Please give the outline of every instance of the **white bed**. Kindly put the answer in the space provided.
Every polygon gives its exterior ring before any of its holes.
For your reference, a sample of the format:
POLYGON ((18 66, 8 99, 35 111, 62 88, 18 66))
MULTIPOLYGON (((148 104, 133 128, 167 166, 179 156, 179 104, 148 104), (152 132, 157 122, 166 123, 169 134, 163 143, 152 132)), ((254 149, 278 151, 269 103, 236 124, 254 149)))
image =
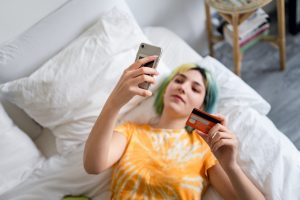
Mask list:
MULTIPOLYGON (((195 62, 211 70, 220 87, 220 99, 217 110, 228 118, 230 128, 235 132, 240 143, 239 150, 239 162, 243 169, 253 182, 261 189, 268 199, 300 199, 300 153, 294 146, 274 125, 265 115, 270 111, 270 106, 262 97, 215 59, 208 57, 203 58, 172 32, 160 27, 145 27, 141 32, 124 0, 72 0, 14 40, 0 47, 0 95, 3 108, 0 103, 0 146, 0 199, 10 200, 38 200, 42 199, 59 200, 65 195, 85 195, 95 199, 109 199, 110 169, 99 175, 88 175, 83 171, 82 158, 83 145, 89 131, 109 93, 124 68, 133 61, 138 43, 144 40, 163 47, 163 57, 158 69, 161 73, 160 80, 172 69, 182 63, 195 62), (66 24, 70 25, 67 30, 63 28, 66 24), (86 13, 78 16, 78 12, 86 13), (55 35, 51 34, 55 29, 55 35)), ((146 123, 156 117, 152 108, 153 98, 144 99, 136 97, 121 113, 119 123, 128 119, 146 123)), ((213 190, 209 189, 203 199, 221 199, 213 190)), ((151 88, 155 92, 156 86, 151 88)))

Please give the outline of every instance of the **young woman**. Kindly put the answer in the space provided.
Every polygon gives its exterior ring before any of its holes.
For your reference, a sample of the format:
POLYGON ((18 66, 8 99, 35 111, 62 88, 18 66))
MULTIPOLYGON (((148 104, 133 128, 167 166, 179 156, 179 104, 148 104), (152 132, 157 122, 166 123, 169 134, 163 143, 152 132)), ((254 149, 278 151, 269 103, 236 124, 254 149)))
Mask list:
POLYGON ((138 60, 126 69, 109 97, 90 134, 85 146, 84 159, 84 167, 88 173, 97 174, 110 167, 114 168, 111 186, 112 194, 112 199, 200 199, 209 183, 225 199, 251 199, 255 200, 264 199, 262 194, 247 177, 237 163, 237 140, 234 135, 226 126, 225 118, 220 115, 217 116, 223 119, 222 124, 216 124, 206 135, 196 130, 189 133, 185 128, 185 123, 193 108, 199 108, 211 113, 216 105, 217 93, 215 82, 208 71, 193 64, 184 65, 176 69, 163 83, 156 98, 155 105, 156 110, 160 116, 158 123, 150 125, 128 122, 115 127, 119 110, 134 96, 138 95, 147 97, 152 95, 150 91, 139 88, 138 84, 146 81, 152 83, 156 82, 154 77, 159 73, 154 69, 141 66, 148 62, 153 61, 157 57, 151 56, 138 60))

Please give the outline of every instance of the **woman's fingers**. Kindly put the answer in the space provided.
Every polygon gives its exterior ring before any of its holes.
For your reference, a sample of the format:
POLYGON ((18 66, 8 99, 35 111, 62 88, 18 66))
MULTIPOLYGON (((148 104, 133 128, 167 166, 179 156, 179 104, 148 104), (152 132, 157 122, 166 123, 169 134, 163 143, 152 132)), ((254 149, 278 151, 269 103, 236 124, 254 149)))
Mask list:
POLYGON ((141 75, 145 75, 146 74, 152 76, 157 76, 159 74, 156 69, 148 67, 140 67, 140 68, 133 70, 132 70, 128 72, 128 76, 133 78, 137 77, 141 75))
POLYGON ((155 81, 156 80, 152 77, 159 74, 156 70, 149 67, 140 67, 147 63, 153 61, 158 58, 156 57, 158 56, 149 56, 138 60, 127 68, 123 73, 114 89, 111 94, 110 96, 110 100, 117 106, 121 107, 127 103, 132 98, 136 95, 147 97, 152 95, 152 92, 147 90, 142 89, 138 87, 138 84, 144 82, 154 83, 155 81))
POLYGON ((146 64, 147 63, 155 60, 155 58, 156 60, 158 56, 153 55, 153 56, 144 57, 144 58, 138 60, 131 65, 130 65, 128 69, 131 70, 137 69, 141 67, 141 66, 146 64))
POLYGON ((141 83, 146 82, 144 81, 151 83, 151 84, 155 83, 155 78, 149 75, 145 75, 145 74, 131 79, 128 83, 128 87, 129 91, 135 95, 144 96, 142 97, 147 97, 152 95, 152 92, 150 90, 146 90, 139 87, 138 85, 141 83))
POLYGON ((147 82, 153 84, 155 83, 155 78, 149 75, 144 75, 146 74, 142 75, 141 75, 132 79, 131 82, 135 85, 137 85, 146 81, 147 82))
POLYGON ((214 114, 213 115, 219 118, 220 120, 221 118, 221 124, 225 126, 227 126, 227 121, 226 117, 218 113, 214 114))
POLYGON ((223 125, 218 123, 219 124, 216 124, 210 129, 208 133, 210 136, 211 138, 213 135, 214 134, 218 131, 229 132, 228 128, 227 127, 223 125))
POLYGON ((225 139, 232 139, 233 137, 233 135, 229 133, 225 132, 217 131, 219 132, 214 133, 210 139, 210 145, 212 146, 220 140, 225 139))
POLYGON ((132 87, 131 86, 130 91, 137 95, 145 97, 148 97, 152 95, 152 92, 150 90, 146 90, 138 87, 132 87))
POLYGON ((217 142, 212 145, 211 146, 211 150, 214 152, 218 151, 221 147, 225 146, 229 146, 234 147, 235 143, 235 141, 231 138, 229 139, 221 139, 217 141, 217 142))
POLYGON ((212 151, 214 152, 216 151, 223 146, 232 146, 232 147, 236 146, 236 140, 235 135, 229 132, 217 131, 211 137, 209 143, 210 146, 212 151))
MULTIPOLYGON (((156 60, 157 56, 150 56, 148 57, 147 57, 140 59, 134 63, 127 69, 124 71, 122 79, 127 82, 128 87, 138 87, 138 84, 145 82, 151 83, 151 84, 155 83, 155 79, 154 76, 158 75, 158 74, 157 70, 149 67, 140 67, 144 64, 150 61, 156 60)), ((138 95, 145 96, 147 96, 151 93, 147 92, 143 92, 139 90, 133 90, 131 91, 136 91, 133 93, 137 94, 136 92, 139 91, 138 94, 138 95)))

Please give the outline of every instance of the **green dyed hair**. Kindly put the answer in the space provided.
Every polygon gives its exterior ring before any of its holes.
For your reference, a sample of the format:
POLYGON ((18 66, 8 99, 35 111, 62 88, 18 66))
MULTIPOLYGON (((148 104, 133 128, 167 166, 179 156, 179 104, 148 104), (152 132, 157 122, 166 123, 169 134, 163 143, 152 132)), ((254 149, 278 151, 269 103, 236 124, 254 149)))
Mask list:
POLYGON ((154 106, 157 113, 157 114, 161 115, 163 111, 164 107, 164 103, 163 98, 165 91, 168 85, 177 74, 187 72, 185 71, 191 70, 195 70, 199 72, 202 75, 206 91, 206 93, 203 104, 204 108, 204 111, 211 113, 215 112, 217 102, 218 98, 218 88, 217 84, 215 80, 207 69, 201 67, 196 64, 190 63, 192 64, 185 64, 181 65, 174 69, 172 73, 163 81, 158 90, 158 92, 155 99, 154 106))

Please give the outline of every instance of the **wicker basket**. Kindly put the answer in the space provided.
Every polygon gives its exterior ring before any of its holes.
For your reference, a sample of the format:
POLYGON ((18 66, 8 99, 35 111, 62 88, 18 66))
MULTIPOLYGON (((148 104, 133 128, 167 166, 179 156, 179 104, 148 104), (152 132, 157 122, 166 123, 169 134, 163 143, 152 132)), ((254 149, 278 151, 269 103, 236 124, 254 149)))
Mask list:
POLYGON ((210 6, 214 8, 218 11, 222 13, 230 14, 231 13, 245 13, 250 12, 271 2, 273 0, 206 0, 206 1, 210 6))

